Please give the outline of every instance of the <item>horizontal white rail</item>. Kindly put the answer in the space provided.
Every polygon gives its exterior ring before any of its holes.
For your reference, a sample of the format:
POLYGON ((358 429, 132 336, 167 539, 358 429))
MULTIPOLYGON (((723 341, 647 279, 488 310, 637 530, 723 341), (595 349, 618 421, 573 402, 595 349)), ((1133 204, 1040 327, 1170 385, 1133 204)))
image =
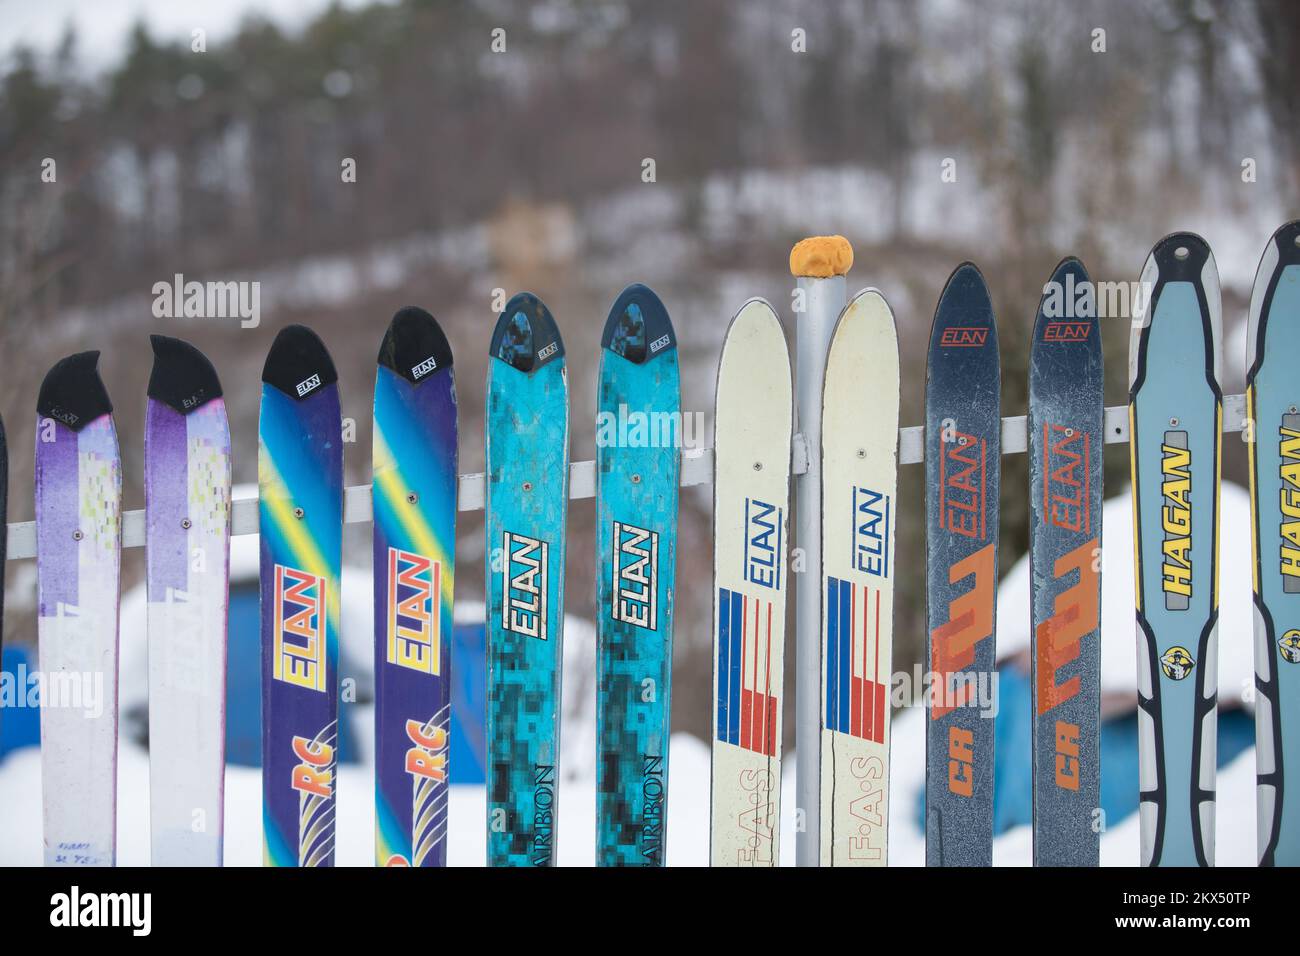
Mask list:
MULTIPOLYGON (((701 448, 683 450, 680 484, 684 487, 710 483, 713 471, 713 449, 701 448)), ((36 550, 35 521, 8 524, 8 559, 15 560, 34 558, 36 550)), ((344 523, 369 523, 372 517, 371 486, 359 485, 345 489, 344 523)), ((485 477, 482 472, 459 476, 459 511, 483 510, 485 503, 485 477)), ((595 461, 582 461, 570 465, 570 499, 585 499, 595 497, 595 461)), ((232 510, 232 535, 255 534, 258 529, 257 497, 234 500, 232 510)), ((1002 418, 1002 451, 1004 455, 1023 453, 1027 450, 1026 416, 1002 418)), ((924 425, 899 429, 899 462, 904 465, 923 462, 924 425)), ((1125 443, 1128 439, 1128 406, 1105 408, 1104 425, 1107 443, 1125 443)), ((145 545, 145 523, 143 510, 131 510, 123 514, 122 542, 124 549, 145 545)), ((1245 414, 1245 395, 1237 394, 1224 397, 1223 427, 1225 433, 1242 431, 1245 414)), ((796 435, 793 472, 801 475, 806 469, 806 453, 801 435, 796 435)))

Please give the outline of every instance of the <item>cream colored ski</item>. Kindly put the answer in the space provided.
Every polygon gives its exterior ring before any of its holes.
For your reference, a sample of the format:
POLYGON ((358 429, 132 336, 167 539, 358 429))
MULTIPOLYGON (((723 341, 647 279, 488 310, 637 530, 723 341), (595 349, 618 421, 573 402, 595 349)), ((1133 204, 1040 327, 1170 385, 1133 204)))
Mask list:
POLYGON ((788 509, 793 403, 790 361, 782 325, 769 303, 753 298, 733 318, 723 346, 716 391, 714 513, 714 684, 711 816, 711 861, 714 866, 775 866, 779 857, 779 813, 786 595, 787 589, 788 509))
POLYGON ((820 768, 820 861, 822 866, 882 866, 886 864, 894 556, 899 406, 899 357, 894 317, 882 294, 869 288, 856 295, 843 310, 833 332, 826 365, 822 410, 822 662, 820 768))

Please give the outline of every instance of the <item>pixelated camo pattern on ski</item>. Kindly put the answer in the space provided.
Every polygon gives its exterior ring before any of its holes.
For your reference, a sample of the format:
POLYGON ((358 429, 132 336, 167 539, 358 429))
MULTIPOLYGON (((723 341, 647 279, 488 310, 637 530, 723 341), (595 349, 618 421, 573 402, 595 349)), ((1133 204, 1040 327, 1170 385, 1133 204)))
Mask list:
POLYGON ((598 399, 597 446, 598 665, 597 862, 601 865, 663 865, 665 858, 677 509, 678 505, 680 384, 675 338, 666 310, 650 289, 634 284, 619 297, 609 315, 604 334, 598 399))
POLYGON ((558 787, 560 689, 563 618, 565 527, 568 487, 568 399, 563 347, 553 319, 538 298, 524 293, 512 298, 497 324, 490 350, 487 410, 487 610, 489 689, 488 718, 488 861, 490 865, 550 865, 554 862, 558 787))

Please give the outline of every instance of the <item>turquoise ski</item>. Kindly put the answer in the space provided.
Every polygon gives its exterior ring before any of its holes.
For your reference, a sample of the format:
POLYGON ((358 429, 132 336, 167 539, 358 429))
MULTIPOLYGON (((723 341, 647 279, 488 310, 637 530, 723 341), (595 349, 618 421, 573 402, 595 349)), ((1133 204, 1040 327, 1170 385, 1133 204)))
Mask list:
POLYGON ((1252 506, 1253 576, 1256 678, 1258 855, 1261 866, 1300 866, 1300 695, 1300 380, 1295 371, 1300 352, 1300 220, 1283 225, 1270 239, 1257 272, 1251 301, 1247 354, 1247 415, 1254 428, 1249 445, 1252 506))
POLYGON ((639 283, 624 290, 609 313, 602 337, 597 423, 597 865, 663 865, 665 861, 676 542, 679 472, 680 383, 675 334, 667 312, 655 293, 639 283))
POLYGON ((343 484, 343 459, 339 397, 335 369, 322 341, 307 327, 292 325, 279 331, 264 365, 259 428, 259 516, 261 580, 264 864, 272 866, 332 866, 334 862, 335 793, 338 703, 338 652, 343 484))
POLYGON ((373 456, 373 494, 375 715, 376 861, 379 866, 442 866, 446 863, 451 697, 450 679, 457 482, 457 404, 450 346, 437 321, 425 310, 406 306, 395 315, 380 347, 374 401, 373 456))
POLYGON ((1130 343, 1130 450, 1134 507, 1138 652, 1140 820, 1142 864, 1154 866, 1213 866, 1215 775, 1218 575, 1217 570, 1221 419, 1221 326, 1219 281, 1212 253, 1204 240, 1188 232, 1164 237, 1153 249, 1141 274, 1142 308, 1135 312, 1130 343))
POLYGON ((486 532, 488 559, 486 595, 488 657, 487 784, 488 865, 549 865, 554 864, 558 793, 566 510, 568 494, 568 394, 563 344, 552 315, 536 296, 523 292, 512 298, 498 321, 491 341, 487 393, 486 462, 487 475, 486 532))

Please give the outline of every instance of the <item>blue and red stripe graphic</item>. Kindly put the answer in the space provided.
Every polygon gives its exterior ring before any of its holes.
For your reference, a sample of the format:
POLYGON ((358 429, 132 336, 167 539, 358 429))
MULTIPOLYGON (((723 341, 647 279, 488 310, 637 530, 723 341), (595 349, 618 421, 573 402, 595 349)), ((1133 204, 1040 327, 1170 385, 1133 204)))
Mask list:
POLYGON ((881 675, 879 654, 880 642, 880 589, 852 583, 828 576, 826 597, 827 621, 825 728, 883 744, 888 685, 887 675, 881 675))
MULTIPOLYGON (((724 588, 718 588, 719 632, 717 671, 717 736, 719 740, 768 756, 777 754, 777 718, 778 696, 781 674, 772 672, 771 662, 774 650, 779 654, 780 647, 773 648, 773 603, 724 588)), ((776 640, 780 641, 782 632, 778 620, 776 640)))

